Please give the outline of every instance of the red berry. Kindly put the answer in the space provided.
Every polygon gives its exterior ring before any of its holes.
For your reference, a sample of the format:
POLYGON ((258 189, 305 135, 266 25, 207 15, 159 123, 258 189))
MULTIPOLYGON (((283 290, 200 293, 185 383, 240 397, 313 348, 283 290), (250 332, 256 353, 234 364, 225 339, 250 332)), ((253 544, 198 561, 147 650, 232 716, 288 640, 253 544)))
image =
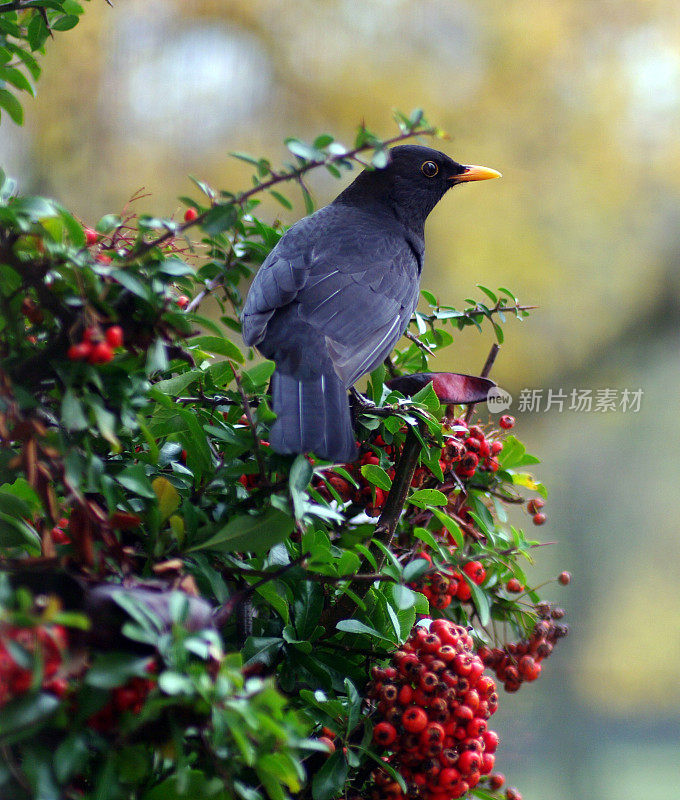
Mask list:
POLYGON ((481 765, 481 761, 480 754, 473 750, 466 750, 460 754, 458 761, 458 770, 464 775, 469 775, 478 770, 481 765))
POLYGON ((105 335, 106 341, 112 349, 116 349, 122 346, 124 338, 123 330, 118 324, 107 328, 105 335))
POLYGON ((385 722, 380 722, 375 727, 373 731, 373 739, 376 744, 387 747, 395 741, 397 734, 395 727, 391 723, 385 722))
POLYGON ((428 722, 428 718, 426 712, 421 708, 417 706, 410 706, 404 713, 402 717, 402 724, 405 730, 412 733, 418 733, 424 730, 428 722))
POLYGON ((433 653, 438 652, 442 644, 441 640, 436 634, 432 633, 427 635, 423 641, 423 648, 426 652, 433 653))
POLYGON ((507 583, 506 587, 509 592, 516 593, 521 593, 524 589, 523 585, 515 578, 511 578, 507 583))
POLYGON ((499 423, 500 427, 506 430, 514 427, 515 423, 515 418, 509 415, 504 415, 500 418, 499 423))
POLYGON ((499 454, 503 448, 503 444, 502 443, 498 441, 494 441, 491 445, 491 454, 495 456, 499 454))
POLYGON ((407 685, 403 685, 399 691, 398 702, 403 706, 408 706, 411 702, 413 698, 413 691, 412 687, 407 685))
POLYGON ((540 512, 533 515, 532 520, 535 525, 539 526, 544 524, 547 519, 545 513, 540 512))
POLYGON ((486 572, 481 562, 477 561, 473 561, 466 563, 463 567, 463 571, 474 583, 478 585, 482 583, 486 576, 486 572))
POLYGON ((84 230, 86 241, 86 245, 89 247, 93 245, 97 242, 99 238, 99 234, 94 230, 88 227, 87 226, 84 230))
POLYGON ((54 527, 51 532, 53 542, 56 544, 70 544, 71 540, 70 536, 60 527, 54 527))
POLYGON ((113 359, 114 355, 112 348, 107 342, 99 342, 93 346, 88 358, 88 362, 94 365, 108 363, 113 359))
POLYGON ((498 790, 505 782, 505 776, 501 773, 495 773, 489 776, 490 786, 492 790, 498 790))
POLYGON ((83 329, 82 340, 84 342, 93 342, 97 340, 98 336, 98 331, 96 327, 92 326, 89 326, 83 329))
POLYGON ((422 747, 427 750, 434 748, 443 746, 446 735, 443 725, 433 722, 428 724, 426 728, 420 733, 420 742, 422 747))
POLYGON ((499 738, 498 734, 494 731, 490 730, 486 730, 482 735, 482 739, 484 744, 484 749, 486 753, 495 753, 499 742, 499 738))
POLYGON ((471 590, 469 586, 465 581, 461 579, 458 584, 456 591, 456 597, 463 602, 467 601, 471 599, 471 590))
POLYGON ((563 585, 568 585, 571 581, 571 577, 572 579, 571 573, 567 571, 562 571, 558 577, 559 583, 563 585))
POLYGON ((102 253, 101 253, 96 256, 96 261, 103 264, 109 264, 112 262, 112 258, 108 254, 102 253))
POLYGON ((443 790, 448 789, 460 781, 461 777, 460 772, 456 769, 452 767, 448 767, 443 769, 442 769, 438 776, 438 784, 443 790))
POLYGON ((493 768, 495 763, 495 756, 490 753, 484 753, 482 757, 482 761, 480 771, 484 775, 489 774, 493 768))
POLYGON ((483 718, 476 717, 470 721, 466 727, 468 737, 477 738, 487 730, 487 722, 483 718))
POLYGON ((180 295, 177 299, 177 304, 180 309, 183 309, 187 307, 190 301, 189 297, 185 295, 180 295))
POLYGON ((545 504, 544 500, 538 498, 534 498, 527 502, 527 509, 529 513, 533 515, 538 512, 543 508, 545 504))
POLYGON ((192 222, 198 217, 198 213, 196 209, 192 207, 186 209, 184 216, 184 220, 187 222, 192 222))
POLYGON ((522 800, 522 796, 520 792, 516 788, 512 787, 508 787, 506 790, 506 796, 507 800, 522 800))
POLYGON ((67 351, 67 357, 71 360, 83 360, 88 358, 93 348, 92 344, 84 341, 78 344, 71 345, 67 351))

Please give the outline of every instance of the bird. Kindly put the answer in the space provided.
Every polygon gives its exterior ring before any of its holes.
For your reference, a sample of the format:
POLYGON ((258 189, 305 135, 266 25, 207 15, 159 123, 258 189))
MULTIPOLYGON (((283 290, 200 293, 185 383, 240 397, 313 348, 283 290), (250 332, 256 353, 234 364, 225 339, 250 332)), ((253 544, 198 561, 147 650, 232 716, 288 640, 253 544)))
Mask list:
POLYGON ((366 168, 334 200, 289 228, 263 261, 249 289, 241 315, 243 341, 276 363, 271 384, 273 410, 277 417, 268 436, 273 450, 283 454, 311 453, 330 462, 349 463, 357 457, 357 445, 347 392, 357 380, 381 364, 402 336, 417 305, 424 258, 426 218, 449 189, 463 183, 500 177, 500 172, 486 167, 460 164, 442 152, 422 145, 404 144, 387 149, 388 162, 383 168, 366 168))

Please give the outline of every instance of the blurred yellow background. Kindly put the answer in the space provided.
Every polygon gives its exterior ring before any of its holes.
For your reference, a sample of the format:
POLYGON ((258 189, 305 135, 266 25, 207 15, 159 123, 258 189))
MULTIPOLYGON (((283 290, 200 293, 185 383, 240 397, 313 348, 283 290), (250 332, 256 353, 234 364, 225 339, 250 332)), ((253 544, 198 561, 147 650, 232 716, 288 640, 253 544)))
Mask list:
MULTIPOLYGON (((504 739, 497 764, 528 798, 611 800, 627 797, 666 800, 680 796, 678 760, 680 693, 680 621, 677 445, 680 435, 680 270, 680 4, 671 0, 294 0, 118 0, 114 7, 92 0, 79 27, 50 41, 36 100, 26 102, 26 128, 18 130, 4 115, 0 132, 0 163, 25 191, 53 195, 92 225, 105 212, 118 210, 141 185, 153 194, 138 207, 158 214, 179 213, 178 195, 196 193, 186 176, 193 173, 219 188, 238 189, 249 184, 249 169, 228 156, 229 150, 245 150, 279 163, 288 157, 281 140, 290 134, 307 140, 325 131, 348 143, 359 120, 385 137, 393 133, 391 110, 420 107, 452 136, 438 145, 457 160, 499 168, 504 179, 457 189, 446 197, 428 222, 428 249, 424 283, 444 302, 461 308, 465 297, 481 297, 474 284, 510 287, 524 303, 541 306, 526 323, 510 320, 493 376, 517 399, 524 388, 566 392, 565 410, 518 413, 517 435, 544 459, 536 474, 549 486, 548 523, 539 536, 558 544, 539 550, 535 582, 569 568, 576 575, 570 589, 547 587, 546 595, 566 606, 573 634, 559 646, 539 682, 502 699, 496 725, 504 739), (640 410, 569 411, 572 389, 644 390, 640 410)), ((469 329, 432 366, 474 372, 480 369, 492 337, 469 329)), ((309 180, 317 202, 322 205, 341 189, 337 181, 320 173, 309 180)), ((301 214, 270 205, 263 214, 291 223, 301 214)))

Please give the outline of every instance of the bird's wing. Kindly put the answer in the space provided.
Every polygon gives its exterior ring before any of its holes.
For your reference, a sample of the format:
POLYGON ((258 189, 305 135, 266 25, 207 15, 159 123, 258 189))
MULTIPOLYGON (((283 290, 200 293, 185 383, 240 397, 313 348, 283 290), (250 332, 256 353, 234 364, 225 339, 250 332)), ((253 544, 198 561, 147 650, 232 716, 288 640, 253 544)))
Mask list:
POLYGON ((289 243, 284 240, 293 232, 292 228, 271 252, 260 267, 250 288, 242 313, 242 333, 245 343, 250 346, 258 345, 265 337, 267 325, 275 311, 293 301, 306 280, 309 272, 309 260, 303 247, 294 245, 301 239, 293 235, 289 243))
POLYGON ((376 219, 349 208, 331 205, 303 220, 288 231, 267 258, 256 275, 246 301, 242 318, 244 342, 249 345, 259 344, 266 336, 268 323, 276 310, 295 302, 300 318, 324 337, 335 369, 345 385, 349 386, 383 359, 402 335, 418 299, 419 262, 416 256, 393 221, 376 219))
POLYGON ((306 282, 297 298, 300 317, 324 336, 335 370, 346 386, 351 386, 357 379, 380 363, 398 341, 407 325, 418 299, 419 263, 400 230, 385 223, 384 227, 372 219, 359 218, 345 236, 333 237, 332 242, 320 240, 317 248, 312 248, 312 265, 306 282))

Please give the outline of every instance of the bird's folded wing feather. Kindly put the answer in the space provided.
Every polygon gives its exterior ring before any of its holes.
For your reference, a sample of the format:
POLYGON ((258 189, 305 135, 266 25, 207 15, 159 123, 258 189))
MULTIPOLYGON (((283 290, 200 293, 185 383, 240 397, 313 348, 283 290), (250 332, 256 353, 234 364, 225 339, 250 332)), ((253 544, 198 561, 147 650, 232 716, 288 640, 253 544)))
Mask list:
MULTIPOLYGON (((325 224, 306 230, 306 224, 315 218, 308 218, 290 230, 260 268, 246 301, 243 317, 243 335, 247 344, 256 344, 264 338, 268 321, 276 310, 294 301, 298 306, 298 316, 324 336, 336 371, 347 387, 383 359, 403 333, 418 299, 418 261, 397 228, 353 213, 343 207, 342 218, 346 229, 336 223, 324 233, 325 224)), ((339 209, 329 206, 323 212, 339 209)))

